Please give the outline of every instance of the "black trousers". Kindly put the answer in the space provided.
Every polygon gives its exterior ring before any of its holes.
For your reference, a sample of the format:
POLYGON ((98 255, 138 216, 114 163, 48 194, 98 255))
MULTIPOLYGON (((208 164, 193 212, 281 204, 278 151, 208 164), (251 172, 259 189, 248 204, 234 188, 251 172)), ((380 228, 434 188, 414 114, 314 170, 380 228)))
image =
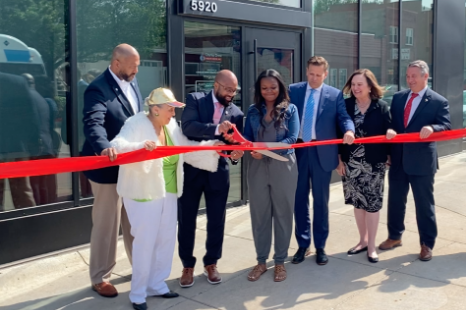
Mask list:
POLYGON ((412 190, 415 202, 417 223, 420 236, 420 244, 424 244, 433 249, 437 235, 437 227, 435 213, 434 190, 434 175, 427 175, 419 176, 406 174, 402 167, 395 170, 390 169, 389 174, 388 214, 388 224, 389 238, 395 240, 400 240, 405 228, 404 221, 406 210, 407 197, 410 185, 412 190))
POLYGON ((213 173, 189 167, 185 166, 185 177, 184 181, 183 194, 178 201, 178 232, 179 254, 181 260, 185 268, 194 268, 197 259, 193 255, 195 242, 196 224, 200 201, 202 194, 204 194, 206 205, 207 227, 206 254, 203 259, 204 266, 215 264, 221 258, 223 243, 225 223, 226 205, 228 197, 229 187, 229 176, 228 171, 222 175, 228 178, 225 180, 215 180, 213 173))

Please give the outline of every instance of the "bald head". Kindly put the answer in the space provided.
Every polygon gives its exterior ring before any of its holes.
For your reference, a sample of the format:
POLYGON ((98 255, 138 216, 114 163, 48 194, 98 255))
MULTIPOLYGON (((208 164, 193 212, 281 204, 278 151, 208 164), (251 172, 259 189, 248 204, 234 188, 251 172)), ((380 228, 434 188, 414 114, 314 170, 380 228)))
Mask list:
POLYGON ((222 83, 222 84, 231 83, 235 83, 237 86, 238 81, 236 76, 232 71, 228 70, 222 70, 218 72, 215 78, 215 82, 222 83))
POLYGON ((114 48, 112 55, 112 61, 118 59, 123 59, 128 57, 135 56, 139 57, 139 54, 135 48, 128 44, 120 44, 114 48))
POLYGON ((218 72, 215 78, 214 88, 214 92, 216 99, 217 97, 218 102, 227 107, 233 100, 235 95, 236 95, 238 86, 238 82, 237 78, 233 72, 229 70, 222 70, 218 72))
POLYGON ((135 48, 130 45, 126 44, 120 44, 113 50, 110 68, 115 75, 122 80, 129 82, 133 80, 138 71, 138 67, 140 63, 140 58, 139 54, 135 48))

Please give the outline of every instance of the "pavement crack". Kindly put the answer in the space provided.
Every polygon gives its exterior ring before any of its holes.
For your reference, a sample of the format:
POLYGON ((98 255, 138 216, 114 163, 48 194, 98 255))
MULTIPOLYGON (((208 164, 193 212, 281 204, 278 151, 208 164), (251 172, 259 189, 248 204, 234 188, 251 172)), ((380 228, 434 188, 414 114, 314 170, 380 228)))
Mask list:
POLYGON ((443 207, 439 205, 435 204, 435 207, 437 207, 451 212, 466 218, 466 215, 463 214, 456 211, 454 211, 445 207, 443 207))
POLYGON ((84 256, 79 252, 81 251, 77 251, 78 254, 81 258, 84 263, 88 266, 89 266, 89 263, 85 260, 84 256))
MULTIPOLYGON (((248 241, 254 241, 250 238, 244 237, 239 236, 226 233, 224 233, 224 236, 240 239, 248 241)), ((206 232, 207 230, 203 228, 196 228, 201 231, 205 231, 206 232)))
MULTIPOLYGON (((220 308, 216 307, 200 301, 198 301, 192 298, 186 297, 182 295, 179 295, 182 297, 186 299, 186 301, 188 300, 199 304, 207 307, 219 310, 221 310, 220 308)), ((186 302, 184 301, 181 302, 176 304, 175 304, 165 309, 177 309, 174 307, 176 307, 182 303, 182 302, 186 302)))
POLYGON ((112 273, 113 275, 129 280, 131 280, 131 276, 129 275, 123 275, 113 272, 112 273))

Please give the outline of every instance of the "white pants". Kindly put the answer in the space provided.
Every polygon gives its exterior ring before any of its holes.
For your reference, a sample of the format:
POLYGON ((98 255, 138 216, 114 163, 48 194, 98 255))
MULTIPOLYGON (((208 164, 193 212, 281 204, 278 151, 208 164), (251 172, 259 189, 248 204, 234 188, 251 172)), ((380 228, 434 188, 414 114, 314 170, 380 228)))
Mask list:
POLYGON ((177 195, 168 192, 164 198, 152 201, 144 202, 139 202, 129 199, 123 198, 125 206, 131 226, 131 234, 134 238, 132 252, 133 264, 133 269, 131 285, 131 290, 129 297, 132 303, 144 303, 147 296, 162 295, 170 291, 165 281, 170 275, 176 239, 177 211, 177 195))

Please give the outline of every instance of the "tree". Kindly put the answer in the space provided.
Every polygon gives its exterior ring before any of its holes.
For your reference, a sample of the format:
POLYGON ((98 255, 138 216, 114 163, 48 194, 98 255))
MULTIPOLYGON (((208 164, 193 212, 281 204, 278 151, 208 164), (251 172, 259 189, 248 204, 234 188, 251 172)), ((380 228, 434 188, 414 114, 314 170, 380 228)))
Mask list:
POLYGON ((65 60, 66 41, 65 20, 65 0, 0 0, 0 33, 12 36, 22 41, 29 47, 37 49, 41 55, 45 65, 46 69, 49 74, 65 60))
MULTIPOLYGON (((337 5, 350 4, 359 3, 359 0, 315 0, 314 5, 314 14, 320 14, 324 12, 329 11, 332 7, 333 6, 337 5)), ((383 0, 361 0, 363 4, 364 3, 383 3, 383 0)))
MULTIPOLYGON (((165 0, 78 0, 77 5, 77 49, 79 62, 93 62, 101 60, 108 60, 114 47, 121 43, 128 43, 138 49, 142 56, 149 56, 154 49, 166 49, 166 9, 165 0)), ((48 75, 52 73, 67 60, 68 42, 68 15, 67 0, 0 0, 0 33, 15 37, 24 42, 29 47, 37 49, 42 56, 48 75)))
POLYGON ((123 43, 127 43, 135 47, 140 53, 143 58, 150 56, 154 49, 166 49, 166 13, 165 0, 81 0, 78 2, 77 13, 78 58, 79 62, 94 62, 100 60, 109 59, 111 52, 116 45, 123 43))

